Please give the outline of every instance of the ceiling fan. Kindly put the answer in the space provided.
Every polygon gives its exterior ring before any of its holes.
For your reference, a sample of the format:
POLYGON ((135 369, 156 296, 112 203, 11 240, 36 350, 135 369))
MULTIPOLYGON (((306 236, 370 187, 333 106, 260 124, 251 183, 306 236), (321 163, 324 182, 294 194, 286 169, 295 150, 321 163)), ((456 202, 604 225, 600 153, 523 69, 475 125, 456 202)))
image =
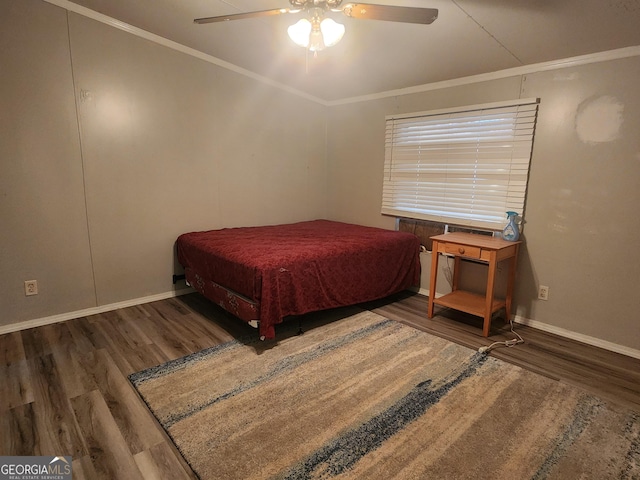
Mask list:
POLYGON ((350 18, 380 20, 406 23, 431 24, 438 16, 438 10, 431 8, 410 7, 356 3, 348 3, 342 6, 342 0, 289 0, 291 8, 274 9, 195 19, 194 23, 203 24, 292 13, 305 12, 308 18, 304 18, 288 28, 288 34, 295 43, 313 52, 317 52, 338 43, 344 34, 345 27, 325 15, 328 11, 341 13, 350 18))

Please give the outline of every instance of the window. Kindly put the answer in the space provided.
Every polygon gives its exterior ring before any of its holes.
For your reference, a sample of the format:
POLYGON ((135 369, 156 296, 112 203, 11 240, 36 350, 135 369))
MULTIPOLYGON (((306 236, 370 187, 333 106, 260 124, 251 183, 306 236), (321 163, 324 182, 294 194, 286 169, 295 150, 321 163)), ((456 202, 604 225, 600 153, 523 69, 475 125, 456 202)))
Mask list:
POLYGON ((385 156, 382 213, 392 215, 495 230, 502 229, 506 221, 506 211, 514 211, 523 215, 530 160, 538 106, 537 98, 468 107, 386 117, 385 156))

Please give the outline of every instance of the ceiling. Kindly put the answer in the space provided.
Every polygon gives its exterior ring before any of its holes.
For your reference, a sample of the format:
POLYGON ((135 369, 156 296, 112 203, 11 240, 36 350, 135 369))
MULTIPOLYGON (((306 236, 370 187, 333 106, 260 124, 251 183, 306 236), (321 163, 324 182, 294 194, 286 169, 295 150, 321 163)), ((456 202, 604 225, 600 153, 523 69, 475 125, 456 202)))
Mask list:
POLYGON ((201 25, 193 24, 194 18, 289 7, 288 0, 72 0, 74 3, 207 54, 325 101, 368 95, 534 64, 640 45, 640 0, 367 0, 367 3, 439 8, 439 19, 429 25, 350 19, 337 12, 329 15, 346 26, 346 33, 339 44, 319 52, 317 57, 292 43, 285 30, 303 14, 290 14, 201 25))

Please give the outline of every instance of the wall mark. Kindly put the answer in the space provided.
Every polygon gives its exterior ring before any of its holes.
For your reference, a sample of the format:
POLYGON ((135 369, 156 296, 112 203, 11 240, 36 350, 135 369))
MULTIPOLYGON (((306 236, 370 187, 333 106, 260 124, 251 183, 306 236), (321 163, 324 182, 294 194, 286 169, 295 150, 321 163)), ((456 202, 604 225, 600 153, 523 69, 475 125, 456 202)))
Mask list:
POLYGON ((595 144, 614 141, 620 137, 620 132, 623 121, 623 115, 624 105, 615 98, 611 96, 601 96, 588 99, 581 103, 577 110, 575 125, 576 131, 581 141, 588 144, 595 144))

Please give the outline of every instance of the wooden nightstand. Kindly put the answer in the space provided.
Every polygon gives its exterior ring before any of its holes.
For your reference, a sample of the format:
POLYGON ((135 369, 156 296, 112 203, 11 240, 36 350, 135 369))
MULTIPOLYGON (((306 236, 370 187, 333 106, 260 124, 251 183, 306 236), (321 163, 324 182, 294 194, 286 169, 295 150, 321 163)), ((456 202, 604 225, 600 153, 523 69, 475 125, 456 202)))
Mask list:
POLYGON ((483 337, 489 337, 492 314, 502 308, 505 309, 506 321, 510 320, 511 314, 512 298, 515 280, 517 257, 521 241, 512 242, 501 239, 478 234, 455 232, 431 237, 433 243, 428 305, 428 319, 433 317, 434 304, 455 309, 478 316, 483 317, 483 337), (460 262, 461 258, 468 258, 488 264, 488 272, 485 296, 458 289, 460 262), (435 299, 439 253, 455 256, 452 292, 435 299), (496 270, 498 262, 509 259, 509 266, 508 279, 505 299, 494 298, 494 289, 496 270))

